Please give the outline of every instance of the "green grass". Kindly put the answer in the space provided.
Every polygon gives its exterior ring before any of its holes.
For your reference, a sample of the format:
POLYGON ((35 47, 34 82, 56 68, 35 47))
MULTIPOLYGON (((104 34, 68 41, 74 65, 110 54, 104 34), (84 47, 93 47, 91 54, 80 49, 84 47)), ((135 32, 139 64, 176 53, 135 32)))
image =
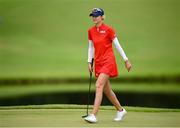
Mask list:
MULTIPOLYGON (((1 86, 0 89, 0 98, 6 98, 31 95, 38 94, 54 93, 67 92, 83 92, 88 91, 88 83, 86 84, 68 84, 50 85, 32 85, 22 86, 24 85, 17 86, 13 85, 9 86, 1 86)), ((112 83, 112 86, 113 90, 120 92, 124 92, 143 93, 157 93, 176 94, 180 94, 180 86, 177 84, 122 84, 112 83)), ((95 87, 96 86, 92 85, 91 91, 95 91, 95 87)))
MULTIPOLYGON (((22 106, 24 105, 18 106, 0 106, 0 110, 5 110, 20 109, 82 109, 86 108, 86 105, 82 105, 68 104, 49 104, 45 105, 26 105, 22 106)), ((138 112, 180 112, 180 109, 176 109, 164 108, 156 108, 140 107, 135 107, 125 106, 125 108, 127 111, 138 112)), ((103 110, 114 110, 114 107, 113 106, 109 106, 105 105, 107 106, 101 106, 100 109, 103 110)), ((90 105, 89 108, 92 109, 92 105, 90 105)))
POLYGON ((176 75, 180 74, 180 58, 178 57, 180 44, 180 36, 179 23, 180 17, 178 14, 180 11, 179 4, 180 4, 179 0, 128 0, 102 0, 104 1, 91 0, 87 1, 81 0, 25 0, 0 0, 0 78, 35 77, 80 77, 88 76, 86 59, 87 61, 87 29, 93 24, 87 15, 93 7, 101 7, 105 10, 106 18, 105 22, 115 28, 122 45, 133 65, 133 69, 131 73, 127 73, 121 58, 116 51, 116 56, 120 74, 120 76, 143 76, 152 75, 156 76, 163 75, 176 75))
POLYGON ((85 106, 71 105, 46 105, 42 106, 31 106, 17 107, 19 106, 6 108, 4 107, 0 107, 0 127, 55 127, 180 127, 180 123, 179 120, 180 116, 180 112, 179 110, 173 111, 166 109, 143 108, 129 107, 124 107, 127 109, 128 113, 122 122, 114 122, 113 119, 114 116, 116 111, 111 108, 113 107, 108 107, 104 106, 99 110, 98 116, 99 122, 96 124, 91 124, 84 122, 81 116, 85 114, 85 106), (157 111, 151 111, 151 109, 155 110, 157 111), (149 110, 150 111, 145 111, 145 110, 149 110))

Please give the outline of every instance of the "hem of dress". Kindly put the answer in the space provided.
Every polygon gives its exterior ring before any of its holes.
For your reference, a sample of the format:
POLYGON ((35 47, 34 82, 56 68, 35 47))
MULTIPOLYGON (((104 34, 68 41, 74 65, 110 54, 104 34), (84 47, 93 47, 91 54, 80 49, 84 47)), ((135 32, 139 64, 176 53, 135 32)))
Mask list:
POLYGON ((100 74, 99 72, 97 76, 95 73, 95 77, 98 78, 101 73, 103 73, 109 76, 109 78, 114 78, 118 77, 118 73, 117 75, 111 75, 105 72, 100 72, 100 74))

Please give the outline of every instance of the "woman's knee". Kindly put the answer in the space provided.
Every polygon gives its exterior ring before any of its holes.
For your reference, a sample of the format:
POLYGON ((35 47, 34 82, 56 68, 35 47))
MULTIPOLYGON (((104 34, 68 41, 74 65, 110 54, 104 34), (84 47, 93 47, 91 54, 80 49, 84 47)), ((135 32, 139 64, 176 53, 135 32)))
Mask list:
POLYGON ((100 81, 97 81, 96 84, 96 91, 103 91, 104 85, 104 83, 100 81))

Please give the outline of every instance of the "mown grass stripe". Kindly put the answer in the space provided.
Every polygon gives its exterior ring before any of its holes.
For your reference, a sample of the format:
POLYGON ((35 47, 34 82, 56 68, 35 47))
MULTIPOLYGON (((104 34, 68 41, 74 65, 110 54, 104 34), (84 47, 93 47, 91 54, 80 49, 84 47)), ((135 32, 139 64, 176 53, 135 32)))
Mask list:
MULTIPOLYGON (((5 110, 20 109, 86 109, 86 105, 82 105, 68 104, 52 104, 50 105, 34 105, 18 106, 0 106, 0 110, 5 110)), ((180 109, 175 109, 159 108, 153 108, 141 107, 137 107, 125 106, 125 108, 127 111, 138 112, 180 112, 180 109)), ((114 107, 112 106, 101 106, 100 110, 114 110, 114 107)), ((92 109, 92 106, 90 106, 90 109, 92 109)))

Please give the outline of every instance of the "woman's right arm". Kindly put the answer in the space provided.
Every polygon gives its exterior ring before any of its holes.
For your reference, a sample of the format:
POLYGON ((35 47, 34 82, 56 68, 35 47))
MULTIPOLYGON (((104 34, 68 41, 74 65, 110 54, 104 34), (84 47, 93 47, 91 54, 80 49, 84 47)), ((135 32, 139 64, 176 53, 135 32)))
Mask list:
POLYGON ((93 72, 93 68, 91 66, 92 60, 94 57, 94 48, 92 40, 88 40, 89 44, 88 49, 88 66, 89 72, 93 72))

